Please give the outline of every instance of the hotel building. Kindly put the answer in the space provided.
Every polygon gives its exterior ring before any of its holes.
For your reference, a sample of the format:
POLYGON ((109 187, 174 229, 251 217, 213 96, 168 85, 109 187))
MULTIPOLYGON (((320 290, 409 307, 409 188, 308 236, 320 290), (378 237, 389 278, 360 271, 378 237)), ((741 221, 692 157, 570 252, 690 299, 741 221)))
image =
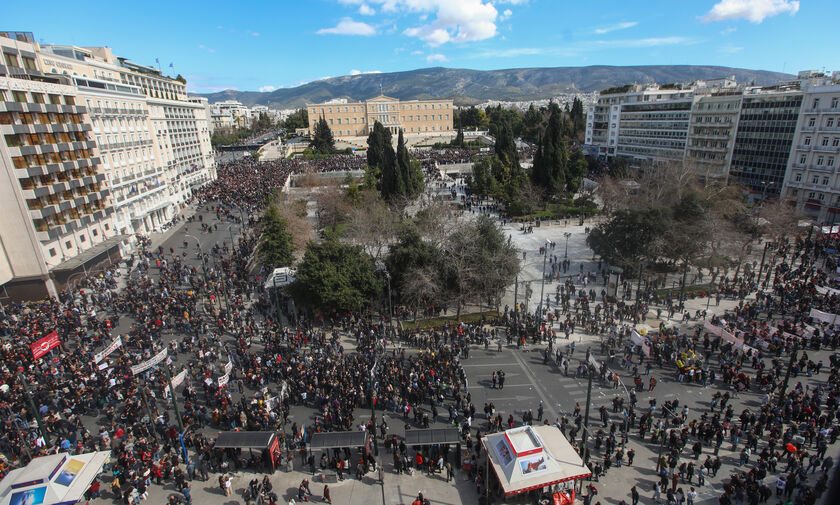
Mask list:
POLYGON ((381 95, 362 102, 347 102, 338 100, 319 104, 306 104, 310 125, 310 133, 314 132, 315 124, 322 117, 326 120, 335 138, 367 136, 376 120, 396 135, 401 129, 405 135, 418 134, 428 135, 449 134, 453 133, 453 120, 454 110, 452 100, 421 100, 401 101, 396 98, 381 95))
POLYGON ((112 207, 88 110, 71 77, 59 74, 50 74, 41 67, 32 34, 27 32, 1 32, 0 44, 3 60, 0 66, 0 132, 4 136, 0 146, 0 166, 4 180, 0 190, 0 299, 37 299, 56 294, 56 287, 67 283, 88 265, 117 252, 120 237, 114 227, 112 207))

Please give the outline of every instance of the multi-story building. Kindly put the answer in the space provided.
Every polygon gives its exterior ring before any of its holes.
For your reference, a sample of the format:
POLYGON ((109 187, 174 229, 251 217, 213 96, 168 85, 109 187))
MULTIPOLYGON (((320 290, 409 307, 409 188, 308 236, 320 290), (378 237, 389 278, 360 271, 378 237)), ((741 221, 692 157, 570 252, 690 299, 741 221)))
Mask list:
POLYGON ((587 110, 586 135, 586 144, 595 150, 597 155, 610 157, 619 156, 637 159, 670 160, 680 159, 684 156, 693 91, 690 87, 647 85, 628 85, 603 91, 596 104, 587 110))
POLYGON ((766 88, 746 88, 742 98, 735 139, 732 150, 728 181, 739 184, 764 197, 780 195, 798 119, 803 96, 798 83, 794 82, 766 88))
POLYGON ((380 95, 364 102, 330 102, 319 104, 306 104, 310 125, 310 132, 314 132, 315 125, 322 116, 326 121, 335 137, 346 137, 367 136, 374 122, 378 121, 395 135, 401 130, 407 135, 416 134, 428 134, 453 133, 453 100, 421 100, 401 101, 395 98, 380 95))
POLYGON ((837 170, 840 160, 840 72, 834 72, 831 78, 819 72, 800 72, 799 76, 803 85, 803 100, 793 142, 793 148, 788 161, 788 168, 783 189, 783 197, 805 213, 824 223, 837 223, 840 219, 840 175, 837 170))
POLYGON ((136 240, 135 234, 146 234, 156 229, 171 218, 175 209, 169 204, 168 187, 160 161, 161 156, 154 140, 146 94, 137 86, 119 83, 121 67, 109 62, 113 58, 110 52, 104 52, 105 58, 96 58, 91 50, 73 46, 43 45, 38 53, 42 66, 52 74, 62 73, 70 76, 92 119, 94 133, 115 212, 115 224, 119 232, 125 235, 123 250, 128 250, 136 240))
POLYGON ((743 89, 736 87, 696 89, 692 110, 685 157, 686 162, 692 164, 698 173, 706 180, 727 181, 739 115, 743 89))
POLYGON ((56 288, 72 281, 73 277, 116 251, 121 238, 114 228, 111 207, 90 117, 86 106, 70 76, 52 73, 40 66, 37 46, 30 32, 0 32, 0 50, 4 59, 0 68, 0 132, 4 136, 0 146, 0 165, 4 180, 0 187, 0 282, 4 299, 36 299, 56 294, 56 288))

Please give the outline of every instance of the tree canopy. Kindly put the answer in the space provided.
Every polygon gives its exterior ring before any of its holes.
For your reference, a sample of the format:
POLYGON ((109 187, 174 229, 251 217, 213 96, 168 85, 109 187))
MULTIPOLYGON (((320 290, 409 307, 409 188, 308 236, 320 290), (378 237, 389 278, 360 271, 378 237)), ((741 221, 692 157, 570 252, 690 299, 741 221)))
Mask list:
POLYGON ((261 235, 257 250, 258 258, 263 265, 269 268, 276 268, 291 265, 293 260, 292 234, 288 230, 288 222, 281 215, 276 206, 270 205, 266 210, 261 221, 261 235))
POLYGON ((299 306, 311 308, 320 313, 329 313, 335 311, 359 310, 369 301, 378 297, 381 292, 381 283, 375 272, 373 259, 363 251, 362 247, 341 243, 335 238, 329 237, 320 243, 310 242, 302 260, 296 269, 296 281, 288 287, 288 292, 299 306))
POLYGON ((564 133, 562 113, 558 105, 552 102, 549 108, 549 117, 546 129, 539 142, 534 156, 531 176, 534 184, 543 188, 548 196, 556 196, 567 191, 567 182, 569 178, 568 169, 568 150, 564 133))

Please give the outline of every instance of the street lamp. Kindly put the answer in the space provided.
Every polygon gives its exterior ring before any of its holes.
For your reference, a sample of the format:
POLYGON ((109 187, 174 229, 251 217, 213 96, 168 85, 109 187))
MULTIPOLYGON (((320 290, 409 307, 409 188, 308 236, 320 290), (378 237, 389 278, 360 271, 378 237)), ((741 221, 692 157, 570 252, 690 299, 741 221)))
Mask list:
POLYGON ((564 236, 566 240, 565 247, 564 258, 567 258, 568 256, 568 241, 571 235, 573 235, 569 232, 566 232, 565 231, 564 236))
POLYGON ((546 244, 544 251, 544 257, 542 279, 541 285, 540 300, 537 315, 541 319, 544 290, 545 281, 546 275, 546 262, 548 254, 549 246, 553 243, 547 239, 546 244))
MULTIPOLYGON (((390 285, 391 276, 387 269, 384 271, 387 282, 388 292, 389 321, 389 326, 393 337, 394 330, 392 317, 393 315, 392 305, 391 290, 391 283, 390 285)), ((387 344, 387 338, 386 341, 387 344)))
POLYGON ((378 443, 376 435, 376 427, 375 404, 374 375, 378 366, 378 357, 375 361, 373 366, 370 370, 369 380, 370 394, 371 422, 373 426, 371 435, 374 443, 374 456, 378 457, 378 443))

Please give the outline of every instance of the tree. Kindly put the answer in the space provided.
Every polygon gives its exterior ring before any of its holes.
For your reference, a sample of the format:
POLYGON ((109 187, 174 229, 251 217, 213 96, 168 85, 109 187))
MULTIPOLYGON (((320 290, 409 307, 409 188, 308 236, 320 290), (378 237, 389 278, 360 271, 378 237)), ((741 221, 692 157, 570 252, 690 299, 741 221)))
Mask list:
POLYGON ((332 154, 335 150, 335 144, 333 136, 328 124, 324 117, 321 116, 315 126, 313 138, 310 145, 317 154, 332 154))
POLYGON ((461 127, 473 128, 474 129, 479 129, 485 121, 486 115, 482 110, 473 106, 467 109, 460 109, 459 114, 459 123, 461 127))
POLYGON ((450 143, 454 147, 458 147, 463 148, 465 145, 464 136, 462 128, 459 126, 457 130, 456 136, 455 139, 450 143))
POLYGON ((287 131, 292 132, 297 129, 302 128, 307 128, 309 124, 308 112, 306 108, 301 108, 289 115, 284 122, 283 126, 287 131))
POLYGON ((322 314, 338 311, 359 310, 366 303, 378 297, 381 292, 381 283, 375 272, 373 259, 363 251, 361 247, 341 243, 336 238, 328 238, 321 243, 309 242, 305 254, 296 271, 296 280, 286 289, 298 306, 309 307, 322 314))
POLYGON ((293 251, 296 255, 302 255, 307 243, 315 238, 312 225, 307 215, 307 203, 305 199, 289 200, 285 198, 273 197, 270 206, 275 207, 279 214, 288 224, 287 230, 291 233, 292 239, 291 243, 293 251))
POLYGON ((538 143, 540 136, 540 131, 542 127, 543 120, 543 116, 542 112, 534 107, 533 103, 531 103, 523 118, 523 127, 522 138, 527 141, 533 143, 538 143))
POLYGON ((458 319, 464 305, 470 302, 480 302, 486 298, 498 299, 503 289, 513 281, 519 269, 519 254, 510 241, 506 239, 498 224, 486 215, 481 215, 476 220, 459 223, 452 231, 444 243, 440 261, 443 296, 457 307, 458 319))
POLYGON ((397 233, 397 217, 381 199, 372 191, 360 192, 359 200, 349 212, 347 228, 345 239, 362 246, 374 259, 379 259, 383 251, 393 240, 397 233))
POLYGON ((510 171, 517 172, 521 169, 519 161, 519 155, 509 121, 504 121, 501 125, 496 137, 494 147, 495 154, 510 171))
POLYGON ((424 240, 415 226, 411 225, 405 225, 400 232, 396 243, 392 245, 385 259, 385 264, 391 276, 395 286, 402 286, 408 275, 408 271, 414 269, 423 269, 435 266, 439 255, 433 244, 424 240))
POLYGON ((566 190, 573 196, 578 190, 588 169, 589 164, 581 151, 576 151, 572 156, 568 164, 568 172, 566 184, 566 190))
POLYGON ((424 178, 421 166, 419 162, 415 162, 411 159, 407 148, 405 144, 402 130, 400 130, 398 136, 398 142, 396 154, 396 170, 398 173, 398 180, 400 184, 398 187, 398 194, 411 199, 415 198, 423 191, 424 185, 424 178))
POLYGON ((552 102, 549 108, 549 118, 545 133, 540 140, 535 155, 532 170, 532 179, 535 184, 544 188, 549 197, 557 195, 566 190, 568 165, 568 152, 564 136, 562 120, 562 112, 557 104, 552 102))
POLYGON ((265 266, 269 268, 276 268, 291 265, 293 260, 292 235, 288 231, 288 223, 280 214, 277 208, 273 205, 268 207, 261 221, 261 236, 257 251, 260 262, 265 266))

